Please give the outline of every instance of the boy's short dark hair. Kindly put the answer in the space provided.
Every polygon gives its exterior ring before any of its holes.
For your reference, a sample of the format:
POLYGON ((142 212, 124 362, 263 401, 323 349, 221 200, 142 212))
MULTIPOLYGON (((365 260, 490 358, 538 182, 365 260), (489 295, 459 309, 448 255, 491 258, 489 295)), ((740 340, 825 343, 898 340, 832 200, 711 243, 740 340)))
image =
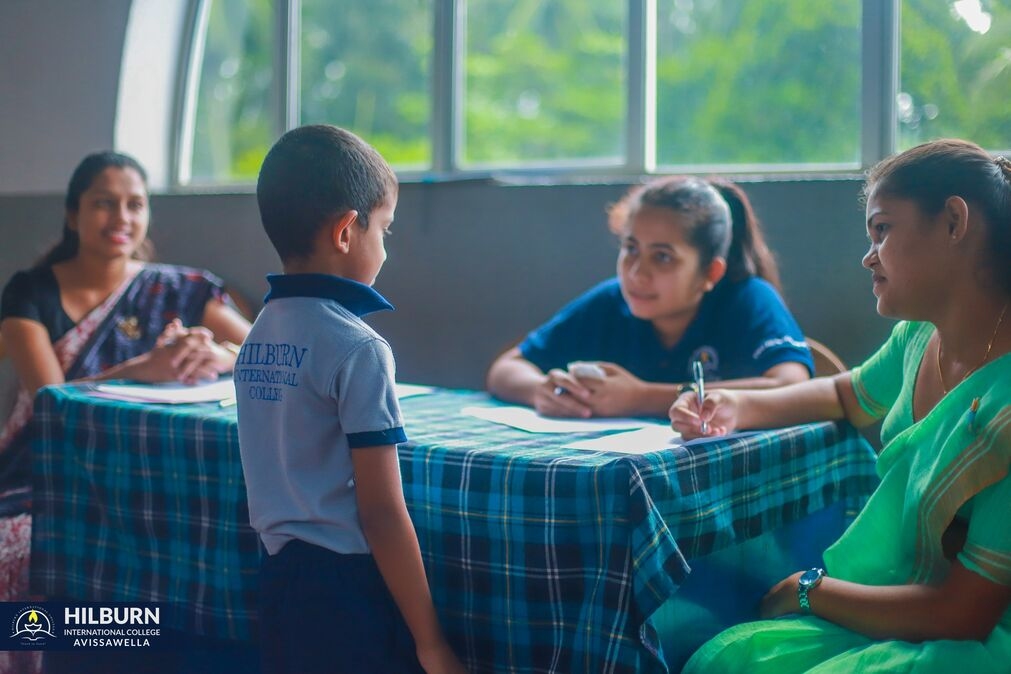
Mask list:
POLYGON ((397 191, 397 179, 389 165, 375 149, 353 133, 331 125, 310 125, 294 129, 284 134, 269 151, 262 164, 257 181, 257 200, 264 229, 282 260, 308 257, 312 252, 317 231, 333 216, 351 210, 358 211, 358 223, 367 229, 369 213, 397 191))

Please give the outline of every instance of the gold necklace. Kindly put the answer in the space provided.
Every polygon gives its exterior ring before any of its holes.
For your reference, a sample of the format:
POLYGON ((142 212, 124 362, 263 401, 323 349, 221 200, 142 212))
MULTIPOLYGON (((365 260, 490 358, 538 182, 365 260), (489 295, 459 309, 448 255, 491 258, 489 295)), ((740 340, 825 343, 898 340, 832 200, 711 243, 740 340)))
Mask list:
MULTIPOLYGON (((956 384, 956 386, 981 367, 986 363, 990 355, 991 351, 1008 308, 1008 303, 1006 303, 1003 308, 999 316, 992 334, 986 348, 983 358, 978 365, 966 372, 959 380, 956 384)), ((938 376, 945 395, 950 391, 945 382, 941 365, 941 358, 942 344, 940 336, 938 334, 938 345, 936 361, 938 376)))

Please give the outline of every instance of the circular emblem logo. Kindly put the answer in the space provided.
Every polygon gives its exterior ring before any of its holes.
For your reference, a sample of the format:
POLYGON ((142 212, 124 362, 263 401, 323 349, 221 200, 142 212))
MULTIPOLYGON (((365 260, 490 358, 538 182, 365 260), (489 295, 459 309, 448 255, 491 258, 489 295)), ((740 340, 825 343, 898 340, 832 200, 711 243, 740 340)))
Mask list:
POLYGON ((704 373, 708 380, 711 376, 714 380, 718 377, 719 369, 719 355, 715 347, 704 345, 694 350, 689 360, 689 364, 696 361, 701 362, 704 373))
POLYGON ((17 613, 12 623, 12 633, 10 638, 18 639, 25 645, 39 645, 45 643, 47 639, 57 637, 53 632, 53 621, 47 611, 37 606, 27 606, 17 613))

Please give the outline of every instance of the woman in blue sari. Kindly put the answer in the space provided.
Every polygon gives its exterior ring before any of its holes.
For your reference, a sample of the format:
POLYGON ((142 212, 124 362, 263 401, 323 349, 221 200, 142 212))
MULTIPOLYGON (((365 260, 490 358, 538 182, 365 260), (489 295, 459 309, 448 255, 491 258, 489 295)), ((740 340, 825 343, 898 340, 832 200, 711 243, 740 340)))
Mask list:
POLYGON ((14 402, 6 419, 0 407, 0 535, 6 550, 19 546, 25 549, 12 557, 23 568, 0 570, 0 601, 26 599, 30 489, 30 421, 34 394, 43 386, 71 381, 126 379, 144 382, 197 382, 231 371, 237 354, 230 348, 244 339, 250 324, 233 308, 218 279, 204 270, 148 263, 150 245, 147 236, 150 215, 145 171, 133 158, 115 152, 90 154, 78 165, 69 183, 62 239, 34 268, 16 273, 4 289, 0 303, 0 333, 4 350, 13 367, 14 402))

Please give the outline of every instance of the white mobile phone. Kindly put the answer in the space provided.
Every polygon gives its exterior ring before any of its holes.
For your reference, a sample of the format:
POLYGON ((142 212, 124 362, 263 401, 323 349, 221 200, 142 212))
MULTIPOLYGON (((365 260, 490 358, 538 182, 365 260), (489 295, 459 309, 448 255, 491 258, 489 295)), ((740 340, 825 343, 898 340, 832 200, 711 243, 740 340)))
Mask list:
POLYGON ((581 361, 575 361, 569 363, 567 367, 569 373, 577 378, 600 379, 604 379, 606 375, 605 371, 598 365, 594 363, 581 361))

